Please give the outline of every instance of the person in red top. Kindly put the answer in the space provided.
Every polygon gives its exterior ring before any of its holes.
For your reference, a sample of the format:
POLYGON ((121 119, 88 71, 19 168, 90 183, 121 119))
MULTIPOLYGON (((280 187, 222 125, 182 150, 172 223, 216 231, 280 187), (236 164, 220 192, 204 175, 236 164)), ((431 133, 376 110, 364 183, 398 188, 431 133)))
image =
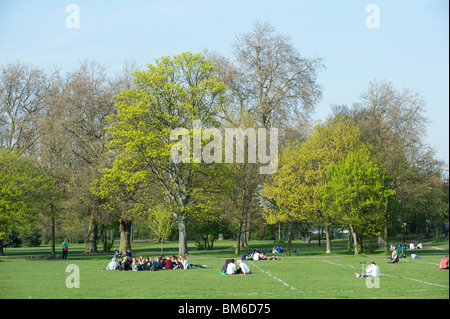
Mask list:
POLYGON ((165 259, 164 262, 164 266, 166 270, 169 269, 173 269, 173 265, 172 256, 170 257, 165 259))
POLYGON ((448 262, 449 264, 449 259, 448 255, 446 256, 441 260, 440 265, 440 269, 449 269, 448 262))

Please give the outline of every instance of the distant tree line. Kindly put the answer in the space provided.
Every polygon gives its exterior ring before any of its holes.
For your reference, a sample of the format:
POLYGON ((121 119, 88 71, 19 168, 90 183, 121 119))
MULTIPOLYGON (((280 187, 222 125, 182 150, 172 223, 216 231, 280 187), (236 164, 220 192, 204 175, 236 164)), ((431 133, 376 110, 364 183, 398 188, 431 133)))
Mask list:
MULTIPOLYGON (((86 252, 98 252, 98 242, 107 252, 117 238, 121 251, 131 249, 132 225, 144 226, 161 243, 170 238, 178 238, 180 254, 188 253, 187 240, 195 240, 199 248, 211 249, 220 235, 236 240, 236 254, 255 236, 267 237, 267 228, 278 229, 278 241, 284 228, 289 252, 293 232, 305 234, 309 228, 323 227, 326 234, 326 251, 330 254, 333 229, 350 229, 349 249, 354 248, 356 254, 364 250, 363 238, 379 237, 388 253, 389 238, 401 227, 411 233, 424 232, 432 228, 438 238, 448 217, 448 183, 443 183, 445 163, 437 159, 433 149, 424 143, 427 123, 424 100, 409 89, 397 90, 389 81, 372 81, 353 105, 333 105, 331 116, 313 124, 311 117, 322 96, 322 88, 317 78, 324 65, 323 58, 305 58, 293 45, 289 37, 279 33, 270 24, 256 22, 251 32, 237 36, 229 58, 217 52, 186 53, 160 58, 142 68, 126 62, 121 72, 113 73, 96 61, 83 60, 75 70, 66 72, 56 69, 50 73, 20 61, 0 65, 0 255, 5 242, 19 245, 21 238, 31 245, 36 245, 41 235, 51 242, 54 256, 57 238, 63 236, 77 242, 81 236, 86 252), (185 128, 194 133, 193 121, 201 121, 202 137, 214 130, 221 132, 226 128, 278 128, 279 168, 271 175, 260 174, 261 161, 250 163, 247 155, 243 163, 227 163, 219 149, 206 149, 213 162, 195 161, 195 154, 180 163, 169 160, 174 143, 171 134, 176 128, 185 128)), ((200 140, 202 153, 210 139, 200 140)), ((244 148, 247 152, 251 146, 246 138, 244 148)), ((188 145, 194 145, 192 133, 188 145)))

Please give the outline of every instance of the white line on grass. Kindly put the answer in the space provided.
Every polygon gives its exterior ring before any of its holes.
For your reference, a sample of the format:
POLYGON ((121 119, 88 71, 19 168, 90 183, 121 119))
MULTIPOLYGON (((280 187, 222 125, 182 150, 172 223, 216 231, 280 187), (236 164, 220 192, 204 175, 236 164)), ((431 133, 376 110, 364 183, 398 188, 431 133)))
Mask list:
MULTIPOLYGON (((401 278, 419 282, 425 284, 436 286, 438 287, 449 288, 449 286, 442 285, 438 284, 432 283, 427 282, 412 278, 404 277, 399 277, 383 273, 380 273, 380 275, 395 278, 401 278)), ((353 268, 356 268, 350 265, 344 265, 335 263, 330 261, 324 260, 321 261, 325 262, 338 266, 345 266, 353 268)))
POLYGON ((256 265, 252 262, 250 262, 253 266, 257 268, 262 272, 266 274, 270 277, 278 281, 287 287, 291 288, 290 289, 298 292, 301 293, 301 291, 300 291, 296 288, 295 287, 288 284, 282 280, 274 276, 269 272, 271 271, 265 271, 256 265))

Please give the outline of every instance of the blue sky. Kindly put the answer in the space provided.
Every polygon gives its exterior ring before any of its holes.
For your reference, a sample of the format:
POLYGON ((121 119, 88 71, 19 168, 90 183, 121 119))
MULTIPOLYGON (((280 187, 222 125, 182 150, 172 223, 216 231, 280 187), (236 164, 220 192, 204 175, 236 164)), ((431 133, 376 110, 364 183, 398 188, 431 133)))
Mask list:
POLYGON ((436 149, 438 158, 449 162, 449 4, 447 0, 366 0, 290 0, 266 1, 240 0, 216 1, 212 0, 92 1, 71 0, 9 1, 0 0, 0 63, 18 60, 49 70, 56 66, 69 70, 76 66, 80 59, 89 58, 94 59, 114 70, 121 69, 125 60, 134 60, 138 65, 142 66, 161 56, 177 54, 186 51, 201 52, 205 49, 217 51, 225 55, 230 55, 231 45, 237 35, 251 31, 253 22, 257 20, 270 22, 280 32, 290 36, 294 45, 306 57, 318 56, 325 59, 326 69, 319 74, 318 81, 323 86, 324 94, 314 117, 323 120, 331 111, 330 104, 353 104, 372 80, 390 80, 397 89, 408 88, 420 94, 426 102, 426 114, 431 122, 428 127, 427 143, 436 149), (66 27, 66 7, 70 4, 77 4, 80 15, 80 28, 70 28, 66 27), (368 4, 375 4, 379 7, 380 28, 367 28, 366 19, 371 13, 365 12, 368 4))

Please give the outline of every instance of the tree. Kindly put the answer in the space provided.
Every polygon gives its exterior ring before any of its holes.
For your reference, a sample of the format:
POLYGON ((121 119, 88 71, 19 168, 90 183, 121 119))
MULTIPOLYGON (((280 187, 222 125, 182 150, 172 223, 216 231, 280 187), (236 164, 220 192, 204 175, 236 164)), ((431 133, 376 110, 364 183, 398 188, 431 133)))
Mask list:
MULTIPOLYGON (((223 120, 222 126, 237 128, 276 128, 280 131, 278 137, 282 140, 280 144, 284 144, 287 140, 301 136, 305 129, 315 105, 321 99, 321 88, 317 81, 317 73, 323 68, 322 59, 305 57, 294 47, 291 40, 288 36, 278 33, 274 27, 268 23, 255 22, 252 31, 237 36, 235 41, 232 45, 234 59, 231 60, 217 53, 207 54, 216 63, 218 77, 227 85, 225 106, 221 115, 223 120)), ((239 246, 246 246, 252 218, 259 215, 261 210, 261 191, 264 180, 271 177, 259 174, 258 163, 231 164, 230 169, 233 189, 230 204, 232 219, 238 224, 237 235, 236 253, 239 254, 239 246)))
POLYGON ((323 67, 322 58, 308 58, 301 55, 298 49, 294 47, 288 36, 278 33, 274 27, 268 23, 255 22, 252 31, 238 36, 232 46, 235 62, 217 54, 210 54, 219 67, 218 71, 222 78, 229 88, 228 95, 230 103, 224 111, 224 118, 231 123, 236 123, 242 115, 247 116, 247 114, 253 117, 256 124, 265 127, 277 127, 281 130, 286 127, 294 125, 297 129, 299 124, 303 125, 322 95, 320 86, 317 82, 317 74, 323 67))
POLYGON ((272 179, 264 184, 264 193, 267 198, 273 201, 274 205, 268 212, 268 219, 273 222, 280 221, 312 221, 318 218, 324 221, 327 235, 327 253, 331 253, 331 245, 330 236, 332 221, 331 216, 323 212, 319 192, 325 180, 325 170, 328 165, 341 161, 347 153, 359 148, 362 143, 359 138, 359 129, 353 125, 351 120, 341 116, 337 116, 326 121, 328 122, 316 124, 304 141, 293 142, 286 147, 280 157, 280 166, 277 172, 273 174, 272 179))
POLYGON ((195 160, 190 152, 191 129, 194 120, 199 120, 204 128, 214 127, 217 123, 216 116, 223 99, 224 84, 213 74, 214 65, 201 54, 184 53, 171 57, 163 57, 148 65, 146 70, 136 71, 133 75, 133 87, 116 96, 117 114, 110 116, 111 123, 108 129, 111 139, 107 146, 116 155, 110 171, 121 172, 129 177, 129 182, 144 188, 161 189, 167 205, 171 209, 178 227, 180 255, 187 253, 187 237, 186 220, 193 189, 197 188, 195 176, 199 170, 208 168, 195 160), (175 151, 181 142, 174 142, 181 134, 183 143, 188 138, 185 149, 180 148, 182 155, 175 151), (123 167, 120 162, 128 162, 123 167))
POLYGON ((40 172, 31 158, 21 156, 15 151, 0 149, 0 255, 3 255, 3 240, 15 229, 25 232, 34 231, 34 226, 39 217, 39 213, 42 213, 46 207, 45 193, 52 192, 53 185, 49 178, 40 172))
POLYGON ((87 223, 86 252, 97 252, 98 226, 101 221, 101 216, 104 211, 100 208, 101 200, 90 191, 92 182, 99 177, 100 170, 107 167, 108 161, 106 142, 107 117, 115 112, 114 95, 119 92, 123 85, 121 81, 108 76, 106 67, 94 61, 85 60, 80 63, 78 68, 68 74, 64 80, 60 107, 63 113, 62 132, 75 159, 72 163, 71 170, 76 177, 72 179, 70 187, 70 195, 73 200, 72 209, 88 218, 82 218, 87 223))
POLYGON ((361 132, 361 139, 373 146, 372 159, 382 169, 386 172, 386 188, 395 190, 396 196, 387 196, 384 208, 384 240, 385 252, 389 253, 388 231, 390 223, 400 217, 396 216, 396 212, 403 212, 407 210, 407 205, 418 197, 418 193, 414 194, 413 189, 419 189, 414 186, 421 178, 421 172, 428 170, 427 166, 437 165, 433 155, 433 150, 423 143, 423 139, 426 133, 426 125, 429 121, 424 114, 425 103, 419 94, 408 89, 396 90, 390 81, 374 81, 369 83, 368 88, 361 94, 359 102, 353 104, 351 108, 344 106, 333 106, 334 113, 350 117, 361 132))
POLYGON ((359 244, 358 235, 363 227, 367 229, 369 224, 378 222, 381 219, 382 207, 386 197, 394 194, 396 192, 385 188, 384 178, 383 174, 375 164, 370 161, 370 156, 368 150, 350 151, 340 163, 332 163, 326 167, 325 176, 325 182, 319 191, 322 202, 322 209, 334 220, 338 221, 344 225, 348 225, 354 238, 355 248, 355 255, 358 255, 358 242, 359 244))
POLYGON ((147 211, 146 218, 147 216, 147 223, 150 229, 154 232, 161 244, 161 256, 163 253, 163 248, 164 240, 168 239, 176 225, 173 220, 173 215, 171 211, 162 206, 158 206, 151 211, 147 211))
POLYGON ((44 105, 47 86, 48 86, 46 77, 43 71, 23 63, 15 62, 0 66, 0 144, 8 150, 16 150, 21 154, 31 154, 34 148, 40 132, 37 120, 44 105))

